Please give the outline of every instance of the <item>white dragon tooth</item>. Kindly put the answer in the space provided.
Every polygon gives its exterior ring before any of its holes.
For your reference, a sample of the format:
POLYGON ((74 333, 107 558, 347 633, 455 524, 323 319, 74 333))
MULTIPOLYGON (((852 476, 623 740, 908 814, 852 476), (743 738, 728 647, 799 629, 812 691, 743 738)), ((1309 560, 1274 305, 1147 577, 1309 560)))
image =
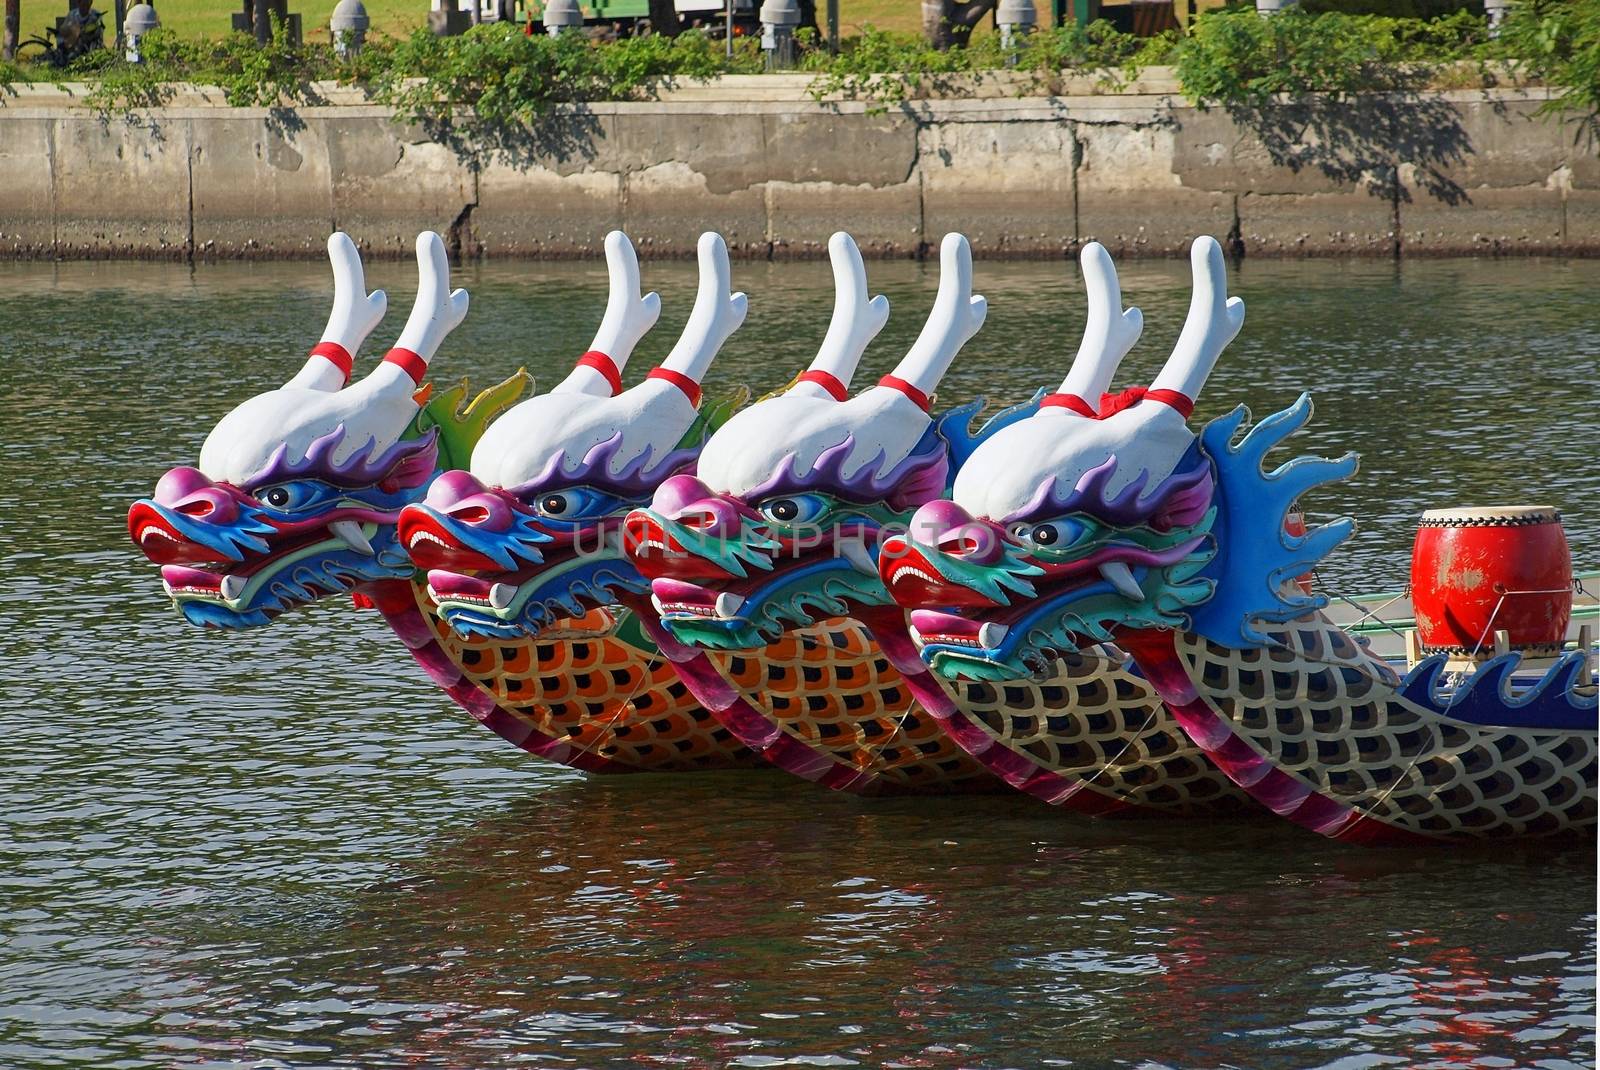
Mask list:
POLYGON ((497 610, 503 610, 509 607, 518 590, 516 586, 503 583, 495 583, 489 588, 488 599, 490 605, 497 610))
POLYGON ((664 604, 658 595, 652 593, 651 598, 651 602, 657 613, 664 616, 667 612, 664 604))
POLYGON ((997 648, 1009 632, 1009 625, 989 622, 981 625, 978 636, 980 645, 988 650, 997 648))
POLYGON ((224 575, 220 582, 220 593, 225 600, 235 601, 243 594, 247 584, 246 578, 232 575, 224 575))
POLYGON ((327 526, 330 533, 346 542, 351 548, 364 555, 371 556, 375 553, 359 522, 349 519, 343 519, 330 522, 327 526))
POLYGON ((1130 600, 1143 601, 1144 593, 1125 562, 1111 561, 1103 563, 1099 566, 1099 573, 1122 595, 1130 600))
POLYGON ((717 596, 714 607, 716 615, 720 618, 733 618, 745 601, 744 596, 729 592, 722 592, 717 596))
POLYGON ((858 540, 851 539, 843 541, 838 544, 839 553, 859 571, 865 574, 873 576, 877 575, 877 567, 863 543, 858 540))

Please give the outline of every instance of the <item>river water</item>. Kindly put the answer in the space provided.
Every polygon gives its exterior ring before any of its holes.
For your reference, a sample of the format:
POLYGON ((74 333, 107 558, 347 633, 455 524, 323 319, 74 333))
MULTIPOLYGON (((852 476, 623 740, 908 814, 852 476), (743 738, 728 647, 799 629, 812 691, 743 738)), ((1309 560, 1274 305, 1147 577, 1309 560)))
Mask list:
MULTIPOLYGON (((593 779, 531 760, 475 725, 434 689, 373 614, 325 603, 245 635, 206 635, 181 623, 123 532, 125 509, 171 464, 192 463, 207 429, 234 402, 288 378, 320 331, 329 298, 324 267, 212 265, 0 265, 0 411, 10 458, 0 479, 0 644, 0 1067, 181 1067, 820 1066, 987 1067, 1585 1067, 1595 1063, 1595 854, 1588 850, 1365 851, 1337 847, 1280 824, 1084 823, 1019 798, 899 801, 842 799, 774 774, 593 779)), ((1298 449, 1364 454, 1362 472, 1310 506, 1360 516, 1363 530, 1319 575, 1327 589, 1399 588, 1417 513, 1435 505, 1547 502, 1562 507, 1578 568, 1600 568, 1600 483, 1594 417, 1600 358, 1600 262, 1247 263, 1233 278, 1250 316, 1202 397, 1197 421, 1246 401, 1260 417, 1312 389, 1319 408, 1298 449)), ((459 271, 474 308, 435 364, 441 377, 500 378, 524 363, 548 385, 585 346, 605 300, 600 265, 495 265, 459 271)), ((1069 264, 978 264, 991 318, 948 375, 941 400, 1014 400, 1063 376, 1082 324, 1082 292, 1069 264)), ((771 389, 798 370, 822 336, 832 299, 825 264, 735 265, 752 310, 707 383, 771 389)), ((1148 382, 1177 335, 1189 295, 1184 264, 1131 263, 1122 282, 1149 325, 1120 382, 1148 382)), ((861 377, 882 375, 914 336, 937 283, 933 269, 902 262, 870 266, 897 309, 861 377)), ((664 355, 693 298, 689 264, 649 265, 667 311, 636 363, 664 355)), ((393 340, 415 285, 411 267, 385 263, 370 270, 395 307, 374 348, 393 340)))

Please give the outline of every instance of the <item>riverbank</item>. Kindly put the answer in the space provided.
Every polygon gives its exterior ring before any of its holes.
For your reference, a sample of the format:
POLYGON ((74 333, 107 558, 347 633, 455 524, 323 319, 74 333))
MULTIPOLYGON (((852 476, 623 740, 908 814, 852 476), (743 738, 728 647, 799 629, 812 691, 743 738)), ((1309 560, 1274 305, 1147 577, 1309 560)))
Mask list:
POLYGON ((662 90, 653 101, 561 106, 514 138, 468 143, 407 123, 348 87, 318 86, 319 105, 277 109, 228 107, 218 91, 181 86, 162 106, 106 120, 84 104, 84 86, 15 85, 0 106, 0 252, 15 258, 320 258, 329 229, 346 229, 372 256, 405 256, 417 230, 439 229, 461 257, 561 258, 596 255, 606 230, 627 229, 645 256, 686 257, 703 229, 721 230, 736 255, 755 258, 818 257, 831 231, 849 229, 870 256, 920 256, 948 230, 963 230, 984 257, 1058 257, 1095 238, 1120 255, 1178 255, 1194 233, 1216 233, 1244 256, 1600 255, 1600 160, 1574 127, 1532 114, 1552 95, 1539 87, 1432 91, 1286 103, 1262 109, 1198 109, 1184 102, 1168 69, 1150 68, 1120 92, 1107 92, 1091 79, 1059 79, 1048 94, 1019 96, 1002 75, 957 98, 916 100, 877 114, 863 101, 813 101, 809 75, 734 76, 662 90))

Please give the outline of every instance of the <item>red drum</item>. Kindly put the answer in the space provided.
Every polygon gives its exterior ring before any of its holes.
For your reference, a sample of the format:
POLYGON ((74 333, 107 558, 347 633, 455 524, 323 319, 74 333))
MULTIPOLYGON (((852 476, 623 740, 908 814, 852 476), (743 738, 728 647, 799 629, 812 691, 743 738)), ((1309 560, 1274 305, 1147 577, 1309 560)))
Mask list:
POLYGON ((1433 510, 1423 514, 1413 548, 1411 581, 1418 636, 1425 653, 1492 655, 1496 631, 1507 631, 1510 648, 1537 655, 1556 654, 1563 645, 1572 610, 1573 594, 1570 552, 1558 511, 1544 505, 1433 510))

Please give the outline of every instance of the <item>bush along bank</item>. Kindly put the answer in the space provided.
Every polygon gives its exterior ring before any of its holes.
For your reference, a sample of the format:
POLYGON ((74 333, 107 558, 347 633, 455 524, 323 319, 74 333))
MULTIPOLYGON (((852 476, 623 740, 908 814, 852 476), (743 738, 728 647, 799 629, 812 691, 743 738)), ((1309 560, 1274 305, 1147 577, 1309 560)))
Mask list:
MULTIPOLYGON (((1426 20, 1294 9, 1266 19, 1249 9, 1224 9, 1199 16, 1188 33, 1145 38, 1121 33, 1105 22, 1035 32, 1009 48, 995 34, 974 39, 970 48, 936 51, 914 36, 868 30, 846 41, 835 56, 803 36, 798 68, 813 75, 812 96, 858 99, 881 111, 920 96, 955 95, 999 71, 1008 71, 1023 93, 1045 91, 1062 72, 1093 75, 1113 89, 1155 63, 1174 66, 1184 97, 1201 107, 1257 108, 1277 99, 1492 84, 1507 77, 1559 89, 1546 110, 1580 116, 1580 136, 1600 136, 1600 0, 1523 0, 1512 7, 1498 36, 1491 38, 1483 18, 1464 12, 1426 20)), ((87 81, 95 84, 87 102, 105 115, 162 105, 176 82, 220 87, 235 106, 317 104, 312 83, 327 80, 355 86, 405 118, 463 131, 521 127, 561 103, 646 99, 663 80, 707 80, 726 73, 753 74, 763 71, 763 57, 752 39, 742 37, 729 57, 723 43, 693 32, 671 38, 650 35, 599 42, 580 35, 532 36, 516 25, 498 22, 445 39, 420 29, 407 39, 372 39, 358 55, 344 59, 326 44, 291 44, 280 29, 266 47, 239 33, 221 40, 184 39, 157 29, 141 39, 143 62, 132 63, 108 49, 61 69, 0 64, 0 93, 17 81, 87 81)))

